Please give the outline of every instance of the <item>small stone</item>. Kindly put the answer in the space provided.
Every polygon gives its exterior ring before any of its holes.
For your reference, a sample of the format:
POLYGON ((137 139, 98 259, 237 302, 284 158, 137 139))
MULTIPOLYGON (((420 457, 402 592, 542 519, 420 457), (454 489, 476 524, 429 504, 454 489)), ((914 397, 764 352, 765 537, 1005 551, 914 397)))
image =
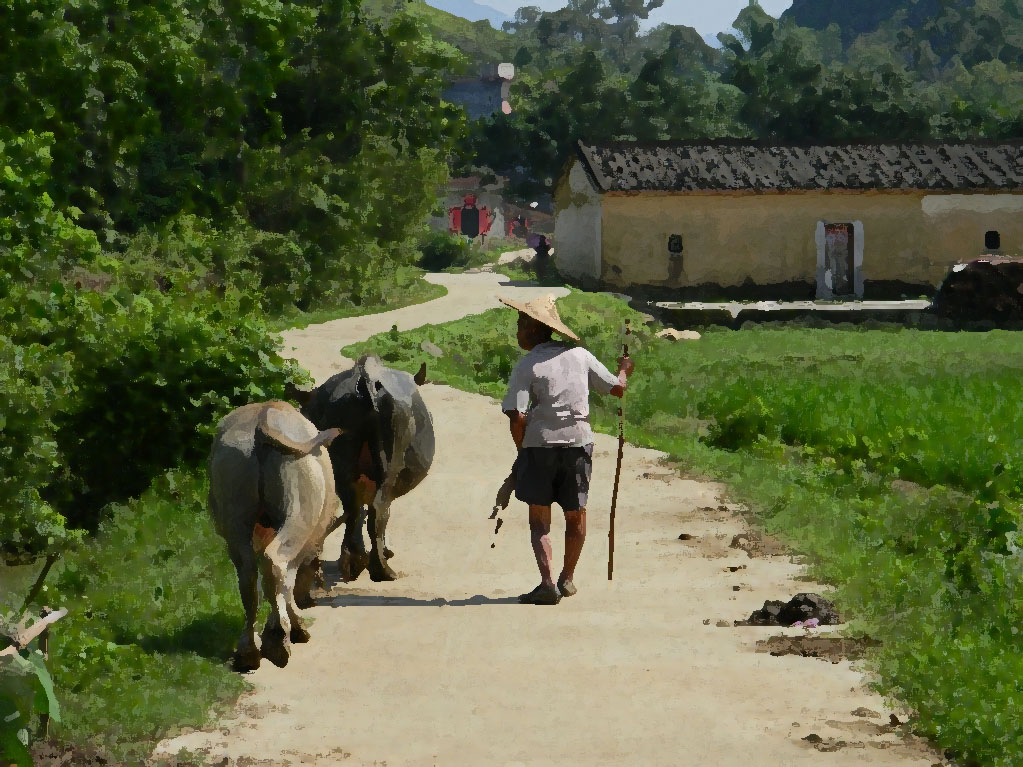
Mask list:
POLYGON ((732 588, 733 591, 740 591, 740 588, 742 588, 738 585, 733 585, 732 588))
POLYGON ((800 726, 801 725, 797 722, 793 722, 791 726, 795 728, 799 728, 800 726))
POLYGON ((423 341, 420 346, 422 350, 436 357, 442 357, 445 353, 437 346, 429 341, 423 341))
POLYGON ((710 625, 710 619, 704 619, 703 621, 703 625, 710 625))
POLYGON ((680 534, 678 539, 682 541, 687 541, 692 540, 693 536, 691 534, 685 533, 681 533, 683 534, 680 534))
POLYGON ((801 739, 813 744, 818 744, 823 742, 823 740, 820 736, 815 733, 811 733, 808 735, 801 739))
POLYGON ((881 718, 881 714, 865 707, 859 707, 851 712, 852 715, 859 717, 881 718))
POLYGON ((659 338, 673 341, 686 340, 698 340, 702 337, 698 332, 689 330, 681 331, 672 328, 668 328, 657 333, 656 336, 659 338))
POLYGON ((723 620, 718 620, 715 625, 718 627, 729 627, 732 625, 730 622, 723 620))

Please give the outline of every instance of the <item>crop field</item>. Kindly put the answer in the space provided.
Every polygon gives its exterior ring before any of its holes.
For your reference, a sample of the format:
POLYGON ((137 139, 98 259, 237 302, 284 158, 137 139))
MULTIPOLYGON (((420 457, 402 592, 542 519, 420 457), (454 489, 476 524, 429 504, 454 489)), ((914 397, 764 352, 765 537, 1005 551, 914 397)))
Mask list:
MULTIPOLYGON (((853 618, 848 631, 879 639, 882 646, 867 659, 879 689, 917 711, 915 727, 964 760, 1003 766, 1023 764, 1023 632, 1023 442, 1017 428, 1023 414, 1023 336, 1012 332, 960 333, 928 332, 892 326, 844 326, 813 328, 790 325, 750 326, 739 331, 709 329, 697 343, 659 340, 624 303, 606 296, 575 292, 559 302, 562 316, 604 363, 611 365, 621 350, 623 319, 632 317, 631 352, 638 366, 625 401, 627 440, 667 452, 685 472, 723 480, 767 530, 784 538, 810 562, 812 574, 836 586, 839 605, 853 618)), ((426 358, 432 381, 500 398, 520 350, 515 343, 515 312, 501 309, 445 325, 382 335, 343 351, 350 356, 372 350, 393 366, 414 372, 426 358), (428 357, 419 346, 427 339, 445 351, 442 358, 428 357)), ((593 399, 591 420, 601 431, 616 433, 615 400, 593 399)))

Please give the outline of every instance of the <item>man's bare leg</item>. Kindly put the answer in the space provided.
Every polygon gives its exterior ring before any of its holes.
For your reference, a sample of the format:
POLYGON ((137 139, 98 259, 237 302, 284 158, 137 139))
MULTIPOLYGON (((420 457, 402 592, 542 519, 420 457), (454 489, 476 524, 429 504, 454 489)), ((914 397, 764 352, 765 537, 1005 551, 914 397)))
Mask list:
POLYGON ((558 582, 562 583, 574 580, 574 572, 584 544, 586 533, 586 509, 582 506, 578 511, 565 511, 566 529, 564 566, 558 582))
POLYGON ((552 548, 550 539, 551 517, 551 506, 529 505, 529 521, 532 545, 540 573, 543 586, 554 586, 551 563, 552 559, 552 548))

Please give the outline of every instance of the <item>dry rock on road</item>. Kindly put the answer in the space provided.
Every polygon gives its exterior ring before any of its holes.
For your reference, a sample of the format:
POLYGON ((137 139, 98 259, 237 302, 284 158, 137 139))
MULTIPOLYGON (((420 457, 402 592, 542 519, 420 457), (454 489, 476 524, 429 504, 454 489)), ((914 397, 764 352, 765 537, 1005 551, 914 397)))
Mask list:
MULTIPOLYGON (((618 440, 599 434, 595 445, 588 537, 575 580, 580 592, 555 607, 518 605, 515 597, 538 582, 523 504, 513 500, 497 538, 490 516, 494 495, 515 457, 506 419, 493 400, 433 384, 421 390, 437 424, 437 458, 428 479, 392 507, 393 566, 402 577, 393 582, 330 582, 309 611, 311 644, 297 646, 286 670, 266 664, 248 677, 255 688, 241 699, 232 717, 209 731, 190 733, 161 743, 157 753, 173 754, 183 747, 207 753, 212 763, 266 765, 714 765, 718 767, 822 765, 820 750, 803 738, 813 732, 829 750, 828 766, 926 767, 941 760, 926 747, 851 713, 863 707, 889 715, 881 699, 865 691, 862 675, 845 660, 833 665, 794 655, 779 657, 757 652, 757 641, 793 629, 729 627, 770 598, 821 587, 794 580, 801 570, 785 556, 750 556, 727 545, 744 527, 720 485, 674 478, 656 451, 626 446, 617 513, 614 582, 606 578, 608 517, 618 440), (738 577, 749 587, 733 593, 738 577), (693 536, 680 542, 680 528, 693 536)), ((285 335, 294 355, 321 381, 341 367, 337 349, 397 323, 400 330, 491 307, 496 293, 527 301, 549 289, 500 287, 498 275, 437 275, 451 290, 447 298, 387 314, 339 321, 285 335)), ((563 553, 563 524, 556 520, 553 533, 556 559, 563 553)), ((325 561, 337 556, 340 530, 326 542, 325 561)))

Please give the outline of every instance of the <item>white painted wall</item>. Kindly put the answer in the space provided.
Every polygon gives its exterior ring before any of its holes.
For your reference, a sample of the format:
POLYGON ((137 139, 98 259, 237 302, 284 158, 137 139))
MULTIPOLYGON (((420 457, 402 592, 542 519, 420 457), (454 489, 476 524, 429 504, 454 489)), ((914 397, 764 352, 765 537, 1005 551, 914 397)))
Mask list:
POLYGON ((568 277, 601 279, 601 199, 599 193, 590 180, 580 161, 575 159, 567 177, 567 194, 564 189, 557 197, 558 206, 555 212, 555 228, 554 235, 555 261, 558 271, 568 277))
POLYGON ((951 212, 970 212, 983 213, 1006 212, 1023 212, 1023 195, 1019 194, 943 194, 924 196, 921 201, 921 209, 925 216, 934 217, 941 216, 951 212))

